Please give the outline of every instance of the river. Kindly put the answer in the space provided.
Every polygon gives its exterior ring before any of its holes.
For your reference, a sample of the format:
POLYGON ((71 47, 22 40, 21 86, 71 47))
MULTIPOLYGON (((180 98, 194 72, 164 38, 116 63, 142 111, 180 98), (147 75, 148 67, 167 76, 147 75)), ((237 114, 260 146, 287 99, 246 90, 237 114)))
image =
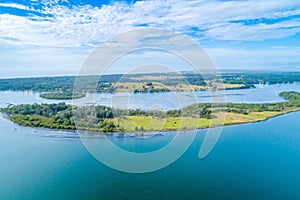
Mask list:
MULTIPOLYGON (((19 126, 0 116, 0 199, 104 199, 170 199, 174 200, 191 199, 300 199, 300 186, 298 182, 300 178, 300 129, 299 125, 300 111, 281 116, 262 122, 224 127, 222 134, 217 144, 210 154, 203 159, 198 159, 198 153, 207 130, 198 130, 198 134, 189 149, 173 164, 161 170, 144 174, 130 174, 117 171, 100 163, 87 151, 76 133, 43 129, 37 129, 19 126)), ((266 102, 283 101, 277 95, 279 91, 290 90, 300 91, 299 85, 292 84, 290 85, 282 85, 264 86, 248 90, 233 90, 227 91, 226 100, 232 102, 266 102)), ((173 132, 166 132, 164 136, 160 136, 144 139, 133 137, 120 138, 116 134, 108 138, 117 145, 133 152, 148 151, 161 147, 169 142, 172 138, 173 132)), ((4 106, 8 103, 18 104, 27 103, 56 102, 40 99, 37 93, 8 91, 0 93, 0 100, 4 106)), ((136 94, 134 108, 146 109, 152 98, 165 98, 165 102, 171 96, 167 93, 159 94, 136 94)), ((97 104, 109 105, 109 94, 100 94, 97 104)), ((199 101, 204 102, 209 100, 205 92, 198 92, 197 96, 199 101)), ((173 104, 165 109, 173 109, 173 104)))

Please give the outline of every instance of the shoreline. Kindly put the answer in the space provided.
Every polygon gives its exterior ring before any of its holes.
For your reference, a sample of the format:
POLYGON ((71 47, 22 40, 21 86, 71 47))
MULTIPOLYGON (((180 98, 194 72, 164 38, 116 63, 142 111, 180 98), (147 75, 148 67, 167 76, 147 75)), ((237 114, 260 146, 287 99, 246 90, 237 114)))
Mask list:
POLYGON ((47 131, 53 131, 58 132, 60 131, 72 133, 76 133, 83 132, 87 134, 96 135, 105 135, 122 134, 126 134, 130 133, 138 135, 142 135, 146 133, 157 132, 169 132, 186 131, 199 130, 203 130, 211 128, 225 127, 238 125, 249 124, 250 124, 267 121, 270 119, 292 113, 300 112, 300 109, 296 110, 292 110, 284 113, 282 113, 272 116, 267 117, 264 119, 258 119, 257 121, 247 122, 241 122, 231 123, 219 125, 212 125, 189 129, 180 129, 176 130, 170 129, 159 130, 143 131, 145 132, 137 131, 128 131, 122 132, 118 131, 108 132, 96 132, 85 130, 81 130, 75 129, 77 130, 69 129, 62 129, 54 128, 54 129, 42 127, 36 127, 28 126, 21 124, 19 124, 13 121, 9 118, 9 116, 2 112, 0 112, 0 117, 9 121, 19 126, 38 130, 47 131))
POLYGON ((143 135, 148 132, 177 131, 182 131, 211 128, 250 123, 255 123, 292 112, 300 111, 300 93, 293 91, 283 91, 278 95, 288 101, 280 103, 266 103, 262 104, 246 103, 230 103, 224 104, 202 103, 198 103, 187 106, 177 110, 172 110, 164 112, 155 110, 143 111, 138 109, 134 110, 119 110, 119 115, 113 115, 117 111, 112 108, 107 106, 85 107, 76 107, 74 114, 74 107, 70 106, 63 102, 54 104, 23 104, 0 109, 4 113, 5 118, 19 125, 34 128, 43 128, 51 130, 60 130, 76 132, 84 132, 92 134, 104 134, 109 135, 115 133, 135 133, 143 135), (77 119, 76 116, 82 116, 77 119))
POLYGON ((96 94, 106 94, 123 93, 127 93, 146 94, 165 93, 180 92, 184 93, 185 92, 194 92, 213 91, 219 91, 238 90, 243 90, 252 89, 256 88, 256 85, 253 85, 253 87, 244 86, 238 87, 227 88, 207 89, 203 89, 191 91, 187 90, 176 90, 162 91, 146 92, 140 91, 136 92, 133 90, 124 91, 124 90, 109 92, 111 91, 103 91, 95 92, 87 91, 81 96, 75 96, 74 98, 68 95, 67 97, 61 98, 52 98, 54 97, 49 98, 44 96, 46 93, 46 95, 51 94, 56 94, 56 92, 50 91, 45 91, 25 90, 0 90, 0 92, 29 92, 33 93, 38 94, 40 98, 47 100, 73 100, 82 99, 86 97, 87 95, 96 94))

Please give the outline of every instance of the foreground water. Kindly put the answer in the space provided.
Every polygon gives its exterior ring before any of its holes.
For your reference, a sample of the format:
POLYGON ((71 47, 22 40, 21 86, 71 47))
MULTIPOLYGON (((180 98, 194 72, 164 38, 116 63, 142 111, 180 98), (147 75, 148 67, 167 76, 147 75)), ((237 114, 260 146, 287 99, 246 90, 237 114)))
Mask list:
MULTIPOLYGON (((0 199, 104 199, 173 199, 259 199, 300 199, 300 186, 298 182, 300 178, 300 129, 299 124, 300 112, 296 112, 274 118, 263 122, 225 127, 219 141, 211 153, 201 161, 197 156, 207 130, 199 130, 196 138, 191 146, 180 159, 168 167, 158 171, 146 174, 128 174, 116 171, 105 166, 96 160, 84 147, 76 133, 21 127, 0 116, 0 199)), ((122 138, 113 136, 109 137, 114 143, 130 151, 141 152, 154 150, 168 143, 172 138, 173 132, 166 132, 164 136, 159 136, 143 139, 132 137, 122 138)), ((16 102, 20 100, 20 96, 10 99, 16 102)), ((0 95, 3 100, 11 97, 0 95)))
MULTIPOLYGON (((88 153, 75 134, 42 130, 36 130, 24 127, 20 127, 0 117, 0 160, 1 164, 0 171, 0 199, 135 199, 261 199, 300 199, 300 130, 299 126, 300 112, 289 114, 258 123, 225 127, 221 137, 213 151, 203 160, 198 159, 198 152, 203 140, 205 130, 201 130, 192 145, 182 157, 170 166, 162 170, 146 174, 128 174, 116 171, 101 164, 88 153)), ((164 143, 171 138, 163 136, 158 136, 145 140, 133 138, 120 139, 116 137, 111 138, 116 144, 120 144, 134 151, 143 146, 156 146, 164 143)))

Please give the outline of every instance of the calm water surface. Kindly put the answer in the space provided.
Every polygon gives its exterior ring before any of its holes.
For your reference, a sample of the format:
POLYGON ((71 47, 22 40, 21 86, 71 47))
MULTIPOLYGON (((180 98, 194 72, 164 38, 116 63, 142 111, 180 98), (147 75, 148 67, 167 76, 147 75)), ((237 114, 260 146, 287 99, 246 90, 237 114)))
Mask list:
MULTIPOLYGON (((197 156, 207 130, 199 130, 196 138, 192 145, 182 157, 173 164, 162 170, 146 174, 128 174, 116 171, 107 167, 100 163, 89 154, 82 144, 76 133, 21 127, 0 116, 0 199, 113 199, 181 199, 300 199, 300 129, 299 125, 300 112, 296 112, 274 118, 263 122, 225 127, 218 143, 211 153, 204 159, 200 160, 197 156)), ((115 144, 135 152, 156 150, 167 143, 172 137, 173 132, 168 132, 163 136, 158 136, 147 139, 141 139, 133 137, 120 138, 116 136, 109 137, 115 144)), ((26 103, 39 102, 38 95, 30 93, 12 93, 13 97, 6 92, 1 92, 0 97, 2 102, 19 103, 26 103)), ((268 90, 255 100, 259 101, 282 100, 275 95, 281 90, 299 90, 299 86, 295 85, 285 86, 272 86, 273 90, 268 90)), ((247 100, 245 96, 253 93, 233 96, 227 98, 237 98, 241 101, 254 101, 255 94, 247 100)), ((231 93, 239 91, 227 91, 231 93)))
MULTIPOLYGON (((209 102, 214 101, 241 102, 258 103, 269 102, 274 102, 283 101, 283 99, 277 95, 282 91, 300 91, 300 84, 284 84, 280 85, 256 85, 256 88, 251 89, 247 89, 220 91, 216 91, 212 93, 208 91, 201 91, 193 93, 174 93, 170 92, 164 93, 138 93, 134 94, 128 93, 117 93, 113 94, 107 93, 89 94, 84 98, 75 101, 79 104, 88 103, 98 103, 96 104, 124 108, 138 108, 146 110, 153 108, 154 105, 159 105, 163 110, 176 109, 191 104, 191 102, 209 102), (182 97, 178 100, 178 96, 182 97)), ((0 91, 0 105, 5 106, 6 103, 18 104, 27 103, 51 103, 64 101, 68 103, 73 103, 72 100, 64 100, 60 101, 56 100, 48 100, 40 98, 38 93, 26 92, 0 91)))

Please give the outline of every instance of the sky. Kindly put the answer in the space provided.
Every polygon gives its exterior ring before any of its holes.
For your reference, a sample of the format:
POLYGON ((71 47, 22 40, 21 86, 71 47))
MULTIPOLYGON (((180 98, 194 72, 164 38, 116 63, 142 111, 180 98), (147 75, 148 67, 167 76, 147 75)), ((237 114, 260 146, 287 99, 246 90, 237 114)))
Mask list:
MULTIPOLYGON (((76 75, 87 58, 94 49, 109 39, 123 33, 145 27, 160 28, 184 34, 191 38, 202 46, 215 63, 219 70, 259 70, 300 71, 300 0, 288 0, 284 1, 278 0, 250 0, 231 1, 221 0, 193 0, 187 1, 173 0, 137 1, 81 0, 0 0, 0 78, 9 77, 18 77, 64 75, 76 75)), ((111 73, 122 73, 130 63, 123 62, 119 70, 111 73)), ((169 64, 176 65, 175 61, 169 64)))

